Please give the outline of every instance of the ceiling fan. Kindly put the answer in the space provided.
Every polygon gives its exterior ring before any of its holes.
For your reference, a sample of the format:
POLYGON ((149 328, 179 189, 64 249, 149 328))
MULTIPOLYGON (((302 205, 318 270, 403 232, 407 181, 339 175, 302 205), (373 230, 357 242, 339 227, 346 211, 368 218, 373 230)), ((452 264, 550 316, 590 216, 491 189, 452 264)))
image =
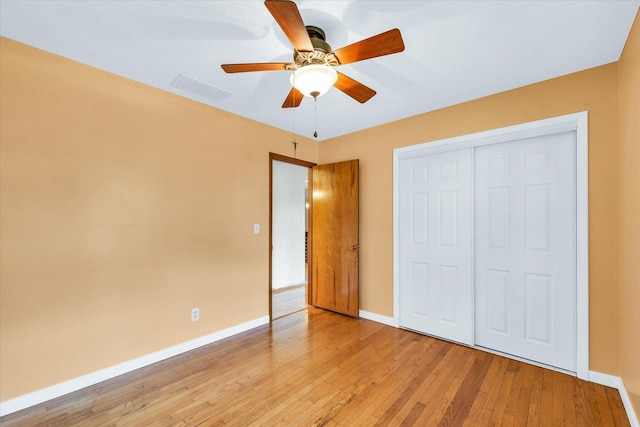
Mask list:
POLYGON ((304 95, 316 98, 323 94, 333 86, 361 103, 366 102, 376 94, 374 90, 334 69, 338 66, 404 51, 404 44, 399 29, 393 29, 333 51, 327 42, 324 31, 316 26, 305 26, 296 4, 289 0, 265 0, 265 5, 294 47, 293 63, 260 63, 226 64, 222 65, 223 70, 228 73, 287 70, 293 72, 290 78, 292 88, 282 106, 284 108, 298 107, 304 95))

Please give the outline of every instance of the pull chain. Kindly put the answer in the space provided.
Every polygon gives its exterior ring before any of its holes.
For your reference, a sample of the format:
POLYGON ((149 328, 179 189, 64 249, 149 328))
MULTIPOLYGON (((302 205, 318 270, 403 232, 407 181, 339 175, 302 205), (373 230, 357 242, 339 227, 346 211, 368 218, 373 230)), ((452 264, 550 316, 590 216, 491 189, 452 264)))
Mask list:
MULTIPOLYGON (((296 139, 296 116, 295 112, 296 108, 294 107, 292 108, 293 112, 293 136, 292 143, 294 147, 294 153, 293 157, 296 158, 297 152, 297 147, 298 143, 296 139)), ((295 107, 296 96, 296 92, 294 89, 293 94, 293 104, 295 107)), ((295 73, 293 73, 293 85, 295 89, 295 73)))
POLYGON ((314 96, 314 132, 313 136, 317 138, 318 134, 317 133, 317 96, 314 96))

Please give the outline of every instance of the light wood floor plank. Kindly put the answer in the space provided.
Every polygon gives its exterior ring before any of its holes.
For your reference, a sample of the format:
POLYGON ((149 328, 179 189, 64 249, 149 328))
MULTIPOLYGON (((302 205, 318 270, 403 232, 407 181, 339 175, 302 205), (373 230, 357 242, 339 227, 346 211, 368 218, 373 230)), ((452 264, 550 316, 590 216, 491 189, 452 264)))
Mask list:
POLYGON ((263 326, 71 394, 4 417, 0 421, 1 426, 127 426, 305 426, 328 427, 363 426, 484 426, 493 425, 534 426, 570 425, 603 426, 628 426, 628 420, 618 391, 563 374, 466 347, 362 319, 355 319, 311 308, 276 320, 269 326, 263 326))

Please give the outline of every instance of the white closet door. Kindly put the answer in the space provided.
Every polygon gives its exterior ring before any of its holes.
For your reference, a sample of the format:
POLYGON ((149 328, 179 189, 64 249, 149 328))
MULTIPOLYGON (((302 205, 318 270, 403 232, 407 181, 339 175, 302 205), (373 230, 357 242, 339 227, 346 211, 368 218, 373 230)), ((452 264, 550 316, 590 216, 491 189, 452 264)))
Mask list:
POLYGON ((575 132, 566 132, 521 140, 478 147, 475 153, 475 225, 476 345, 485 347, 571 371, 576 371, 576 306, 576 229, 575 132))
POLYGON ((471 148, 438 154, 428 155, 401 160, 400 169, 400 213, 400 325, 404 327, 458 342, 472 344, 473 336, 473 315, 471 239, 471 148))

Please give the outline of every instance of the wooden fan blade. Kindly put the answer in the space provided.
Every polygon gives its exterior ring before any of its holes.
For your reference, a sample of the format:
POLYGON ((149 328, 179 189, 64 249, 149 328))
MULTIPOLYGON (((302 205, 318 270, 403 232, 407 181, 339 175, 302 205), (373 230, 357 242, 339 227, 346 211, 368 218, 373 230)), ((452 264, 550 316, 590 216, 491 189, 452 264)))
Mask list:
POLYGON ((295 88, 293 86, 282 106, 282 108, 287 108, 298 107, 301 103, 302 99, 304 95, 295 88))
POLYGON ((300 52, 312 52, 314 49, 296 4, 292 1, 284 0, 266 0, 265 5, 269 10, 276 21, 292 44, 295 49, 300 52))
POLYGON ((373 58, 386 55, 402 52, 405 48, 401 34, 398 29, 393 29, 388 31, 344 47, 333 52, 342 65, 373 58))
POLYGON ((376 95, 376 91, 353 79, 339 72, 338 73, 338 79, 334 85, 335 87, 351 97, 361 103, 365 103, 375 95, 376 95))
POLYGON ((246 63, 244 64, 225 64, 221 65, 222 69, 227 73, 250 72, 259 71, 286 70, 288 65, 291 65, 287 63, 246 63))

